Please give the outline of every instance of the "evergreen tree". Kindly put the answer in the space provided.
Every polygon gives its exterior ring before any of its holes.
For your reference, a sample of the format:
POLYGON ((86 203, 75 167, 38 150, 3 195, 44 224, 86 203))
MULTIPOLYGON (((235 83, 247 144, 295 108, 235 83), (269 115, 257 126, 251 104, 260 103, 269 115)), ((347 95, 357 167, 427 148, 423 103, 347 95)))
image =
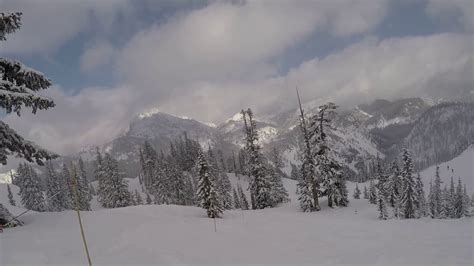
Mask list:
POLYGON ((57 175, 57 174, 53 168, 52 164, 49 160, 46 165, 47 176, 46 181, 46 192, 48 211, 63 211, 65 207, 63 202, 69 199, 64 199, 68 196, 65 192, 61 177, 57 175))
POLYGON ((226 173, 225 173, 218 167, 217 160, 210 146, 208 149, 208 166, 211 177, 215 180, 215 189, 221 202, 221 207, 227 210, 232 208, 232 187, 229 179, 226 173))
POLYGON ((450 188, 448 193, 446 196, 447 203, 445 203, 449 206, 447 209, 447 216, 450 218, 456 218, 457 214, 456 216, 456 191, 453 177, 451 177, 450 188))
POLYGON ((470 201, 471 201, 467 192, 466 184, 464 184, 463 195, 463 216, 468 217, 470 216, 470 201))
POLYGON ((361 192, 358 187, 358 184, 356 184, 356 185, 353 196, 354 199, 360 199, 361 192))
POLYGON ((401 172, 398 165, 397 161, 393 161, 391 168, 392 174, 385 180, 383 188, 384 188, 387 199, 391 207, 395 207, 396 201, 399 200, 401 192, 402 187, 401 176, 401 172))
POLYGON ((89 188, 90 194, 94 196, 96 195, 96 192, 94 187, 91 183, 89 186, 89 188))
POLYGON ((249 204, 247 198, 247 197, 244 192, 242 188, 239 183, 237 188, 238 190, 239 197, 241 201, 241 208, 244 210, 248 210, 249 208, 249 204))
MULTIPOLYGON (((16 113, 19 117, 22 107, 31 108, 33 115, 39 110, 45 110, 55 106, 53 101, 47 97, 40 95, 40 91, 48 89, 53 84, 43 74, 24 65, 18 61, 0 57, 0 107, 3 108, 6 114, 16 113)), ((41 166, 45 160, 55 159, 57 155, 52 154, 45 150, 39 148, 31 142, 26 140, 2 121, 0 121, 0 165, 6 165, 8 157, 15 157, 22 158, 30 162, 34 162, 41 166)), ((22 12, 0 12, 0 41, 5 41, 7 35, 16 32, 21 26, 22 12)))
POLYGON ((369 199, 369 194, 366 186, 364 186, 363 197, 365 199, 369 199))
POLYGON ((234 207, 235 209, 239 209, 243 207, 242 206, 241 201, 235 188, 233 190, 233 197, 234 207))
POLYGON ((377 204, 377 194, 376 187, 372 179, 369 184, 369 193, 368 198, 369 196, 369 202, 372 204, 377 204))
POLYGON ((337 106, 333 103, 330 102, 319 107, 318 113, 311 118, 309 128, 308 130, 311 137, 311 143, 313 147, 316 147, 315 159, 316 165, 316 175, 318 179, 317 183, 323 184, 323 188, 322 195, 328 196, 328 207, 339 206, 347 206, 349 201, 348 199, 346 187, 341 165, 331 156, 331 149, 327 140, 327 132, 333 129, 331 123, 331 119, 336 113, 337 106))
POLYGON ((403 166, 402 171, 402 178, 403 188, 402 193, 400 198, 401 200, 401 205, 404 216, 404 218, 408 219, 416 217, 417 207, 419 204, 418 200, 419 196, 417 195, 416 186, 413 176, 413 166, 411 157, 407 149, 404 149, 402 155, 402 162, 403 166))
POLYGON ((89 179, 86 171, 84 163, 81 157, 80 157, 78 162, 79 172, 79 182, 81 183, 82 189, 82 193, 88 198, 86 198, 88 202, 86 203, 83 204, 85 205, 90 205, 90 201, 92 200, 92 195, 90 189, 89 183, 89 179))
POLYGON ((269 171, 268 175, 270 176, 271 180, 271 188, 272 186, 271 195, 272 201, 274 206, 275 206, 281 203, 288 202, 289 200, 289 196, 287 191, 284 185, 282 180, 285 175, 281 169, 283 167, 283 163, 280 154, 276 148, 273 148, 272 153, 272 161, 273 167, 268 167, 269 171))
POLYGON ((63 164, 63 167, 59 177, 61 190, 63 191, 63 197, 61 202, 63 210, 64 209, 72 210, 74 208, 73 195, 71 179, 71 176, 69 170, 66 165, 67 164, 63 164))
POLYGON ((415 187, 416 195, 418 196, 417 201, 417 207, 416 205, 417 211, 417 216, 420 217, 426 216, 426 211, 427 207, 425 195, 423 186, 424 186, 419 172, 418 172, 416 180, 415 187))
POLYGON ((379 189, 377 195, 377 203, 379 214, 379 219, 383 220, 387 220, 388 218, 387 208, 386 205, 385 200, 385 196, 382 190, 379 189))
MULTIPOLYGON (((75 189, 76 189, 78 205, 77 208, 82 211, 89 211, 90 209, 90 201, 92 198, 91 194, 90 194, 88 182, 87 175, 84 168, 84 163, 83 165, 82 159, 79 159, 79 168, 77 172, 76 170, 76 176, 77 180, 75 189)), ((76 167, 72 165, 73 169, 74 168, 76 167)))
POLYGON ((143 202, 142 198, 140 194, 136 189, 135 192, 135 200, 137 205, 142 205, 143 203, 143 202))
POLYGON ((15 206, 16 206, 16 203, 13 196, 10 186, 7 183, 8 197, 10 205, 15 206))
POLYGON ((147 192, 146 197, 146 204, 148 205, 152 204, 152 200, 149 194, 147 192))
POLYGON ((464 203, 464 197, 463 188, 462 184, 461 179, 458 179, 458 185, 457 185, 454 197, 454 217, 452 218, 460 218, 464 216, 464 208, 465 210, 464 203))
POLYGON ((443 198, 441 186, 442 182, 439 173, 439 166, 436 166, 435 178, 434 183, 432 187, 430 199, 430 202, 431 214, 433 218, 442 218, 444 210, 443 205, 443 198))
POLYGON ((442 210, 440 213, 439 218, 446 219, 446 218, 450 218, 451 211, 453 207, 452 204, 451 195, 446 186, 445 185, 441 193, 442 203, 442 210))
POLYGON ((208 163, 203 153, 200 150, 198 154, 197 167, 197 171, 199 179, 197 195, 200 202, 200 206, 206 210, 209 218, 216 218, 220 216, 222 212, 222 208, 217 192, 215 188, 215 181, 211 175, 208 163))
POLYGON ((22 171, 18 170, 21 176, 19 177, 21 181, 19 184, 20 189, 19 194, 21 198, 22 205, 27 209, 41 212, 45 210, 45 206, 43 192, 41 191, 41 187, 38 176, 31 166, 24 164, 22 171))
MULTIPOLYGON (((303 153, 303 158, 301 168, 298 175, 297 176, 297 192, 300 207, 304 212, 320 211, 319 198, 322 194, 321 185, 321 179, 316 174, 316 162, 314 156, 314 151, 311 140, 313 134, 310 130, 306 122, 306 118, 302 107, 300 97, 297 89, 298 102, 299 104, 300 116, 299 120, 304 142, 303 153)), ((296 175, 299 172, 295 172, 296 175)))
POLYGON ((119 171, 117 161, 112 158, 110 154, 106 153, 103 162, 103 190, 101 196, 101 203, 104 208, 114 208, 130 206, 131 202, 131 195, 128 190, 128 186, 122 175, 119 171))
POLYGON ((291 168, 290 179, 294 180, 298 180, 300 179, 300 175, 298 167, 294 164, 291 163, 291 168))
POLYGON ((249 187, 251 195, 251 201, 252 209, 262 209, 272 206, 271 195, 271 182, 268 177, 267 172, 258 142, 258 134, 256 129, 256 125, 251 108, 246 111, 242 110, 242 115, 244 122, 246 138, 245 147, 246 153, 248 156, 246 164, 248 169, 247 172, 250 178, 249 187))

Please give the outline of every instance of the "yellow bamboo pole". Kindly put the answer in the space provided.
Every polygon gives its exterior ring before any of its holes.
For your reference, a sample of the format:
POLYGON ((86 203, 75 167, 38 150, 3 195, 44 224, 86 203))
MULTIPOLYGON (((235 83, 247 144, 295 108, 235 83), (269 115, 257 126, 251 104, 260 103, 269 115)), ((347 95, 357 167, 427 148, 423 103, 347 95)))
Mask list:
POLYGON ((91 258, 89 253, 84 231, 82 221, 80 214, 79 206, 79 202, 77 186, 78 186, 77 178, 77 174, 74 166, 71 162, 72 173, 73 179, 73 187, 75 199, 75 207, 79 223, 80 229, 85 251, 87 258, 89 266, 92 266, 92 263, 91 258))

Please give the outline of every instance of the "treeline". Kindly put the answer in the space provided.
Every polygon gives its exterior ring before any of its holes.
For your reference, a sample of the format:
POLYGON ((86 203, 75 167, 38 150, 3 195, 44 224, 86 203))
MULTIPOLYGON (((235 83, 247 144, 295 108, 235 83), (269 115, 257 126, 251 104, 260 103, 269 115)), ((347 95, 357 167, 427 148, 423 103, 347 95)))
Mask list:
MULTIPOLYGON (((402 153, 400 162, 394 161, 388 169, 384 168, 380 160, 377 161, 374 179, 369 182, 369 189, 364 187, 363 197, 371 203, 376 205, 379 213, 379 219, 385 220, 391 218, 399 218, 408 219, 426 217, 426 216, 439 219, 448 218, 458 218, 469 216, 471 201, 468 195, 466 185, 462 186, 461 178, 458 182, 456 187, 452 177, 449 189, 446 185, 442 188, 442 182, 439 173, 439 168, 437 165, 434 182, 430 182, 428 197, 425 196, 424 186, 419 173, 415 177, 412 156, 408 150, 404 149, 402 153), (392 208, 392 214, 390 215, 388 209, 392 208)), ((361 192, 357 185, 353 195, 356 200, 360 198, 361 192)))
MULTIPOLYGON (((78 160, 77 165, 71 162, 71 165, 63 164, 60 172, 54 170, 51 160, 47 162, 45 168, 45 177, 44 189, 36 172, 31 165, 21 162, 16 172, 12 177, 12 184, 18 186, 22 205, 27 209, 38 211, 59 211, 76 209, 83 210, 90 210, 90 205, 94 192, 94 188, 89 183, 82 159, 78 160)), ((11 205, 15 206, 16 204, 13 198, 10 188, 8 188, 8 196, 11 205)))

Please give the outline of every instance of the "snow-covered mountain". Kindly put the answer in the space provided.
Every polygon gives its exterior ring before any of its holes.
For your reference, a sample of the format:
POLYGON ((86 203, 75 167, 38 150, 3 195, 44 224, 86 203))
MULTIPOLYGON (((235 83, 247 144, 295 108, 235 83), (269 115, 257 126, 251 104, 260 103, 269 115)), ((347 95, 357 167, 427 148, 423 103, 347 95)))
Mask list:
MULTIPOLYGON (((431 102, 420 98, 411 98, 393 101, 379 100, 350 109, 340 110, 334 121, 336 128, 329 136, 329 141, 338 159, 354 177, 367 175, 370 164, 377 155, 391 160, 398 156, 401 148, 406 147, 412 149, 419 166, 424 168, 454 158, 467 148, 473 141, 474 103, 444 103, 435 105, 431 102)), ((203 147, 211 146, 221 150, 225 156, 230 156, 233 151, 237 152, 243 145, 244 134, 241 114, 238 113, 217 126, 204 123, 189 118, 173 116, 156 110, 152 110, 136 117, 131 123, 128 131, 99 148, 103 151, 109 152, 117 159, 128 176, 135 176, 138 172, 138 148, 147 140, 157 149, 167 153, 171 142, 186 133, 188 137, 199 141, 203 147)), ((283 155, 286 173, 290 172, 292 163, 296 165, 299 161, 298 155, 301 133, 298 124, 299 109, 295 108, 271 114, 256 114, 256 123, 264 153, 276 147, 283 155)), ((310 101, 302 106, 309 117, 318 111, 319 101, 310 101)), ((95 155, 95 147, 82 151, 79 155, 90 161, 95 155)))

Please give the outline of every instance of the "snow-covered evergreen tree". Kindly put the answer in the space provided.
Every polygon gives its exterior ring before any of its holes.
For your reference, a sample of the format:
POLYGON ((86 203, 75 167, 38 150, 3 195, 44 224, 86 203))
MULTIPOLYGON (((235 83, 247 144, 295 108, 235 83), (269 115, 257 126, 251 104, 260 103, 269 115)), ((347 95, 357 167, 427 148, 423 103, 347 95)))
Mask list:
POLYGON ((250 206, 249 205, 247 198, 247 197, 239 183, 237 187, 238 191, 239 197, 241 201, 241 208, 244 210, 248 210, 250 206))
POLYGON ((415 185, 415 190, 418 197, 417 200, 417 207, 416 205, 417 211, 417 215, 418 217, 422 217, 426 216, 427 209, 427 205, 424 191, 424 187, 423 183, 421 179, 420 173, 418 172, 415 185))
POLYGON ((304 143, 302 155, 303 157, 300 172, 295 171, 298 183, 296 192, 298 196, 298 200, 301 208, 304 212, 320 211, 319 197, 322 195, 321 186, 321 179, 316 174, 316 162, 314 156, 314 149, 312 146, 311 138, 312 136, 302 107, 300 97, 297 89, 297 94, 298 98, 300 115, 299 119, 299 123, 304 143))
POLYGON ((58 175, 54 169, 51 162, 47 162, 46 165, 47 176, 46 179, 46 188, 47 206, 49 211, 61 211, 65 209, 64 201, 68 201, 70 199, 66 199, 67 195, 63 185, 63 180, 61 180, 62 176, 58 175))
POLYGON ((468 217, 470 216, 470 203, 471 201, 467 192, 466 184, 464 184, 463 191, 463 216, 468 217))
POLYGON ((368 191, 369 202, 372 204, 376 204, 377 202, 377 194, 376 187, 373 180, 371 180, 369 184, 369 193, 368 191))
POLYGON ((41 212, 46 210, 45 205, 43 192, 41 191, 41 187, 38 176, 34 170, 30 165, 24 164, 22 170, 19 169, 17 172, 20 175, 17 177, 20 181, 19 186, 20 189, 19 194, 21 198, 22 205, 27 209, 41 212))
POLYGON ((402 170, 401 174, 403 187, 401 196, 400 197, 401 202, 400 202, 404 217, 404 218, 408 219, 417 217, 416 212, 417 214, 417 207, 420 203, 418 201, 419 197, 416 190, 416 184, 413 175, 413 165, 411 156, 408 150, 404 148, 402 155, 402 170))
POLYGON ((430 203, 429 203, 431 211, 431 216, 434 218, 442 218, 444 210, 443 205, 443 198, 441 186, 442 182, 439 173, 439 166, 436 166, 436 169, 434 182, 431 190, 430 203))
POLYGON ((7 184, 8 197, 10 205, 15 206, 16 206, 16 203, 13 196, 10 186, 7 184))
POLYGON ((207 153, 208 161, 208 166, 210 174, 215 181, 215 188, 221 203, 222 208, 227 210, 233 208, 232 201, 232 187, 229 179, 226 173, 221 170, 218 165, 217 160, 210 146, 207 153))
POLYGON ((233 197, 234 207, 235 209, 239 209, 242 208, 241 199, 240 199, 238 194, 235 188, 233 188, 233 197))
POLYGON ((152 200, 149 194, 147 192, 146 197, 146 204, 148 205, 152 204, 152 200))
POLYGON ((359 188, 358 189, 358 185, 357 183, 353 194, 353 198, 356 199, 360 199, 361 192, 359 188))
POLYGON ((200 150, 198 154, 197 166, 198 180, 198 188, 197 193, 198 199, 202 208, 206 209, 209 218, 216 218, 220 216, 222 212, 222 207, 219 198, 218 194, 215 187, 215 181, 210 172, 209 165, 205 156, 200 150))
POLYGON ((142 197, 138 191, 138 190, 135 189, 135 202, 137 205, 141 205, 143 204, 143 200, 142 197))
POLYGON ((391 207, 395 207, 396 201, 399 200, 401 192, 402 187, 401 178, 401 174, 397 161, 394 161, 391 166, 391 172, 392 172, 385 181, 383 186, 388 202, 391 207))
POLYGON ((269 167, 268 170, 268 176, 270 176, 271 186, 271 196, 272 206, 275 206, 281 203, 288 202, 289 200, 289 196, 287 191, 285 187, 284 186, 282 178, 283 178, 283 172, 279 169, 274 167, 274 168, 269 167))
POLYGON ((256 129, 256 124, 251 109, 246 110, 242 110, 242 115, 244 122, 245 136, 245 149, 248 157, 246 162, 247 168, 247 173, 250 177, 249 188, 251 195, 252 203, 251 201, 252 209, 262 209, 272 206, 271 195, 271 181, 268 175, 263 156, 260 150, 260 146, 258 143, 258 133, 256 129))
POLYGON ((103 207, 108 208, 114 208, 130 206, 131 202, 131 195, 128 189, 127 182, 123 179, 122 175, 119 171, 118 164, 116 160, 112 158, 110 154, 106 153, 102 163, 103 171, 103 176, 101 177, 103 180, 103 190, 101 194, 101 203, 103 207))
POLYGON ((377 205, 379 213, 379 219, 383 220, 387 220, 388 218, 388 214, 386 205, 384 192, 382 190, 378 189, 377 197, 376 202, 377 200, 377 205))
POLYGON ((363 198, 365 199, 369 199, 369 194, 366 186, 364 186, 363 194, 363 198))
POLYGON ((84 205, 90 205, 90 201, 92 200, 92 195, 90 189, 89 182, 89 178, 87 172, 86 172, 84 163, 81 157, 80 157, 78 161, 79 176, 79 180, 81 184, 82 188, 82 192, 87 198, 88 203, 84 203, 84 205))
MULTIPOLYGON (((7 114, 16 113, 19 117, 22 107, 31 108, 33 115, 39 110, 45 110, 55 106, 54 102, 50 99, 39 94, 39 91, 49 88, 52 84, 43 74, 24 65, 16 60, 12 60, 0 57, 0 108, 3 108, 7 114)), ((45 150, 39 148, 19 135, 4 122, 0 120, 0 160, 0 164, 6 165, 8 156, 13 156, 26 159, 29 162, 34 162, 42 166, 45 160, 49 160, 58 157, 45 150)), ((0 12, 0 41, 6 41, 6 35, 11 34, 20 29, 22 12, 0 12)))

